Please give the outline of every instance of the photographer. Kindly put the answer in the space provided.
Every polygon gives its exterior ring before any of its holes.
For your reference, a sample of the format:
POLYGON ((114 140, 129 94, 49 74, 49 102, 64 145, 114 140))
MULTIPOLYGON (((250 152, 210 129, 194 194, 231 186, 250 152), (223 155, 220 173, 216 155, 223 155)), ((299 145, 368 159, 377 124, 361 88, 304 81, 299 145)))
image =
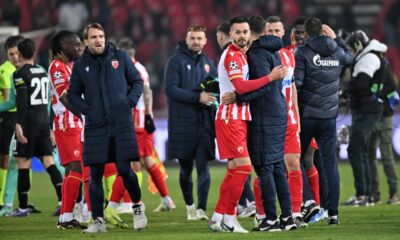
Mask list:
POLYGON ((387 73, 383 58, 383 53, 387 52, 387 46, 375 40, 370 41, 364 32, 359 30, 352 33, 345 41, 356 54, 351 72, 351 79, 349 85, 350 106, 352 113, 352 124, 350 132, 350 137, 348 149, 348 155, 353 171, 355 184, 356 194, 347 201, 345 205, 365 206, 369 206, 370 187, 370 174, 369 163, 367 155, 367 145, 370 139, 372 131, 377 125, 382 116, 383 106, 383 102, 380 95, 380 92, 383 86, 383 80, 387 73))

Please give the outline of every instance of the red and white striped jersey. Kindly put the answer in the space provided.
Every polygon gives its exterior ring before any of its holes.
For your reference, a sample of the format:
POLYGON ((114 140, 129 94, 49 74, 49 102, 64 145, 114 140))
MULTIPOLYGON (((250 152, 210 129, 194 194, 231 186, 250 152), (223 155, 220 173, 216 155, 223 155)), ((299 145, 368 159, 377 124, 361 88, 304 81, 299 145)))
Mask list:
MULTIPOLYGON (((137 105, 136 106, 133 110, 133 115, 135 127, 136 132, 138 129, 139 131, 144 130, 145 116, 145 106, 143 94, 142 94, 138 101, 137 105)), ((135 60, 134 64, 144 82, 144 85, 149 86, 150 82, 149 75, 146 69, 142 64, 135 60)))
MULTIPOLYGON (((231 43, 225 50, 222 55, 219 62, 218 67, 218 73, 220 93, 220 99, 226 92, 235 92, 235 88, 231 81, 232 80, 239 77, 243 78, 245 80, 249 80, 249 69, 245 53, 241 51, 238 47, 231 43)), ((225 120, 233 119, 234 120, 240 120, 251 121, 250 109, 249 108, 249 103, 245 102, 236 102, 238 103, 228 104, 229 105, 220 104, 220 105, 217 111, 216 119, 225 120)))
POLYGON ((295 60, 293 52, 287 49, 283 48, 279 51, 280 58, 283 66, 287 66, 288 68, 288 72, 286 76, 284 78, 282 82, 282 91, 285 97, 287 105, 288 115, 288 126, 297 124, 299 122, 298 121, 294 106, 293 99, 292 83, 295 65, 295 60))
POLYGON ((54 112, 54 116, 53 129, 58 130, 66 130, 70 128, 82 128, 83 126, 81 120, 77 117, 64 106, 59 99, 62 93, 68 91, 70 77, 72 70, 72 64, 66 64, 59 60, 53 60, 49 67, 49 73, 51 80, 52 103, 52 107, 54 112))

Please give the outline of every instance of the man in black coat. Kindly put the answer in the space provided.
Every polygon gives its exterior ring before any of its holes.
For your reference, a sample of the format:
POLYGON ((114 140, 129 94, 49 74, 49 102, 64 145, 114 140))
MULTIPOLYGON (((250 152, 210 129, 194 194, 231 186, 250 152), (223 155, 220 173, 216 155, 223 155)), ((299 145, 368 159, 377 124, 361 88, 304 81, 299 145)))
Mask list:
POLYGON ((208 161, 215 159, 215 145, 214 141, 215 135, 214 125, 215 111, 216 111, 214 103, 216 100, 212 93, 197 90, 204 80, 209 78, 214 79, 217 75, 216 70, 213 63, 202 51, 207 41, 206 37, 205 28, 197 25, 193 25, 188 28, 186 40, 179 43, 177 48, 173 55, 169 58, 165 71, 166 92, 168 99, 168 108, 169 112, 168 123, 169 144, 168 145, 168 159, 178 159, 180 167, 180 184, 184 199, 187 206, 187 220, 208 219, 206 212, 207 201, 210 184, 210 176, 208 166, 208 161), (192 174, 194 158, 196 163, 197 175, 198 206, 196 211, 193 198, 193 189, 192 174))
POLYGON ((90 182, 89 191, 92 208, 92 215, 94 222, 84 231, 89 233, 106 232, 105 223, 103 217, 103 208, 104 196, 102 182, 105 163, 115 161, 119 174, 123 179, 124 184, 129 193, 133 203, 134 229, 139 230, 145 228, 147 224, 147 219, 144 213, 144 205, 141 201, 141 193, 137 177, 130 167, 130 162, 139 160, 138 152, 132 116, 132 108, 135 107, 143 91, 143 81, 127 53, 116 49, 113 44, 105 42, 104 30, 100 24, 94 23, 87 26, 84 30, 84 37, 87 47, 81 59, 75 63, 72 72, 67 96, 69 103, 85 116, 83 160, 85 165, 90 167, 90 182))
POLYGON ((344 65, 352 64, 353 56, 348 49, 340 37, 336 38, 336 35, 330 27, 323 25, 318 18, 308 18, 305 23, 305 32, 308 39, 304 45, 298 48, 296 55, 296 66, 294 76, 298 90, 298 99, 301 122, 301 139, 302 153, 305 152, 312 138, 315 137, 320 150, 321 162, 324 166, 325 171, 328 183, 329 194, 328 205, 329 224, 338 224, 338 206, 340 187, 340 182, 336 156, 336 119, 338 112, 338 92, 340 76, 344 65))
MULTIPOLYGON (((291 209, 291 202, 287 179, 285 173, 284 150, 285 137, 287 125, 287 114, 286 101, 282 91, 282 81, 276 81, 268 85, 243 97, 242 101, 249 101, 252 120, 248 124, 248 146, 251 160, 258 177, 258 182, 261 190, 263 205, 266 215, 259 227, 260 231, 268 231, 291 230, 297 228, 293 221, 291 209), (277 194, 278 196, 282 213, 279 226, 277 219, 275 203, 277 194)), ((269 73, 275 67, 282 64, 281 63, 278 51, 283 47, 282 39, 276 36, 270 35, 263 35, 266 23, 265 20, 257 16, 253 16, 249 18, 253 41, 247 53, 249 66, 249 78, 254 79, 269 73)))

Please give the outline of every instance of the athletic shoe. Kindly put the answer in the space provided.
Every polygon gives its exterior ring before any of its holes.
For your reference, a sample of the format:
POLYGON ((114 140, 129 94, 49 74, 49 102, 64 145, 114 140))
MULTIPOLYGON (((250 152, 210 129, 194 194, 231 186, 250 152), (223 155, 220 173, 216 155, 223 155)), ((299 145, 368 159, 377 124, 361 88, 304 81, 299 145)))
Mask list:
POLYGON ((235 220, 232 222, 227 223, 223 221, 222 220, 221 225, 222 231, 226 232, 241 233, 248 233, 248 231, 241 226, 237 219, 233 219, 235 220))
POLYGON ((387 202, 388 204, 395 205, 400 203, 399 200, 399 198, 397 194, 392 194, 394 195, 391 195, 387 202))
POLYGON ((163 199, 162 197, 160 205, 152 211, 154 212, 171 211, 175 210, 176 208, 176 206, 170 197, 167 198, 169 199, 163 199))
POLYGON ((107 232, 106 227, 106 225, 104 219, 100 219, 98 218, 94 220, 93 223, 89 224, 88 228, 82 231, 82 233, 102 233, 107 232))
POLYGON ((328 219, 328 225, 337 225, 339 224, 338 217, 337 215, 333 216, 329 216, 328 219))
POLYGON ((41 213, 41 211, 35 208, 36 207, 32 204, 28 204, 28 210, 29 214, 32 214, 41 213))
POLYGON ((208 224, 208 228, 210 231, 217 232, 222 232, 223 230, 221 226, 221 221, 209 221, 208 224))
POLYGON ((5 216, 6 216, 12 212, 12 207, 10 206, 3 206, 3 207, 0 211, 0 217, 5 216))
POLYGON ((364 196, 360 196, 356 197, 357 196, 351 196, 348 201, 347 201, 341 204, 345 206, 356 206, 354 207, 363 206, 369 206, 369 201, 368 197, 364 196))
POLYGON ((119 216, 115 209, 110 207, 106 207, 104 211, 104 218, 106 222, 111 224, 117 227, 122 228, 128 228, 128 226, 119 216))
POLYGON ((295 224, 293 219, 292 216, 290 216, 285 219, 281 216, 280 215, 280 220, 279 227, 283 230, 287 230, 287 231, 291 230, 295 230, 297 229, 297 225, 295 224))
POLYGON ((74 207, 73 213, 74 219, 75 219, 79 222, 82 222, 83 218, 83 204, 81 203, 76 203, 74 207))
POLYGON ((187 208, 187 220, 198 220, 197 216, 197 212, 195 207, 194 204, 190 206, 185 207, 187 208))
POLYGON ((207 220, 209 219, 206 213, 203 209, 197 209, 196 211, 197 219, 202 220, 207 220))
MULTIPOLYGON (((293 217, 293 220, 295 224, 297 227, 298 228, 307 228, 308 226, 309 225, 305 222, 304 221, 301 216, 297 216, 293 217)), ((316 216, 315 214, 314 217, 316 216)))
POLYGON ((145 213, 145 207, 143 203, 141 202, 142 203, 135 204, 132 206, 133 212, 133 225, 135 230, 140 230, 144 229, 147 225, 148 221, 146 216, 145 213))
POLYGON ((259 231, 259 227, 262 222, 264 219, 265 218, 260 218, 260 219, 255 216, 253 220, 254 225, 254 229, 253 227, 252 231, 259 231))
POLYGON ((252 203, 248 206, 246 207, 239 213, 239 210, 238 213, 238 217, 241 218, 246 218, 254 216, 256 213, 256 207, 254 202, 252 203))
POLYGON ((28 210, 22 211, 18 208, 17 208, 6 216, 11 217, 28 217, 29 215, 29 214, 28 210))
POLYGON ((324 219, 325 217, 325 210, 322 208, 319 209, 321 210, 310 219, 309 223, 315 223, 320 221, 324 219))
POLYGON ((126 202, 122 203, 118 206, 116 210, 118 214, 131 214, 133 213, 132 208, 132 203, 124 203, 126 202))
POLYGON ((80 230, 85 229, 87 228, 83 226, 75 219, 72 220, 67 222, 59 222, 58 220, 57 225, 57 229, 78 229, 80 230))
POLYGON ((61 211, 61 206, 58 206, 56 210, 52 213, 52 216, 59 216, 61 211))
POLYGON ((317 206, 315 201, 311 200, 312 201, 307 201, 303 208, 301 212, 303 217, 304 222, 308 223, 311 218, 316 214, 318 213, 320 209, 319 206, 317 206))
POLYGON ((279 225, 279 221, 277 220, 274 221, 268 220, 265 217, 265 220, 264 218, 259 226, 259 231, 277 232, 281 231, 281 229, 279 225))
POLYGON ((381 201, 380 196, 378 194, 374 194, 376 195, 373 195, 369 197, 369 203, 375 205, 375 204, 379 204, 381 201))
POLYGON ((236 212, 237 216, 239 216, 245 211, 246 207, 247 206, 245 206, 238 204, 236 208, 236 212))

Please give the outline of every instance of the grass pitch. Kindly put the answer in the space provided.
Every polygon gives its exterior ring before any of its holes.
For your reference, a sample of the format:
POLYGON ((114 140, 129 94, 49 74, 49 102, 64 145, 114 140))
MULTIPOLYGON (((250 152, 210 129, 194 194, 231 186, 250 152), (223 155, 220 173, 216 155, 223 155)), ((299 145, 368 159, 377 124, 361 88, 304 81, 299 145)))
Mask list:
MULTIPOLYGON (((159 196, 150 194, 147 190, 147 184, 144 180, 143 201, 146 205, 146 213, 149 220, 149 226, 144 230, 136 232, 133 228, 127 229, 108 228, 108 234, 83 234, 76 230, 56 230, 57 217, 51 217, 51 213, 55 210, 56 202, 55 193, 51 185, 49 177, 46 173, 34 173, 29 202, 34 203, 37 208, 41 210, 42 214, 33 214, 26 218, 12 218, 4 217, 0 218, 0 240, 13 239, 39 239, 43 240, 48 239, 152 239, 192 240, 199 239, 235 239, 239 238, 248 239, 316 239, 320 240, 337 239, 400 239, 400 205, 387 205, 386 201, 388 197, 386 180, 380 167, 382 203, 372 207, 340 207, 340 226, 328 226, 325 221, 314 224, 310 224, 308 228, 295 231, 274 233, 254 232, 244 235, 225 233, 212 233, 207 230, 207 221, 186 221, 186 210, 180 190, 178 179, 178 168, 168 168, 169 179, 167 181, 171 195, 177 206, 177 210, 172 212, 153 213, 152 209, 156 208, 160 201, 159 196)), ((212 166, 211 171, 212 179, 207 212, 210 217, 218 197, 219 187, 225 172, 225 168, 212 166)), ((341 202, 345 201, 350 195, 354 194, 353 179, 350 166, 346 164, 340 164, 341 188, 341 202)), ((246 229, 251 229, 253 225, 253 218, 239 220, 246 229)), ((123 219, 132 227, 132 217, 128 215, 122 215, 123 219)), ((148 175, 144 174, 146 180, 148 175)), ((398 173, 400 166, 398 164, 398 173)))

